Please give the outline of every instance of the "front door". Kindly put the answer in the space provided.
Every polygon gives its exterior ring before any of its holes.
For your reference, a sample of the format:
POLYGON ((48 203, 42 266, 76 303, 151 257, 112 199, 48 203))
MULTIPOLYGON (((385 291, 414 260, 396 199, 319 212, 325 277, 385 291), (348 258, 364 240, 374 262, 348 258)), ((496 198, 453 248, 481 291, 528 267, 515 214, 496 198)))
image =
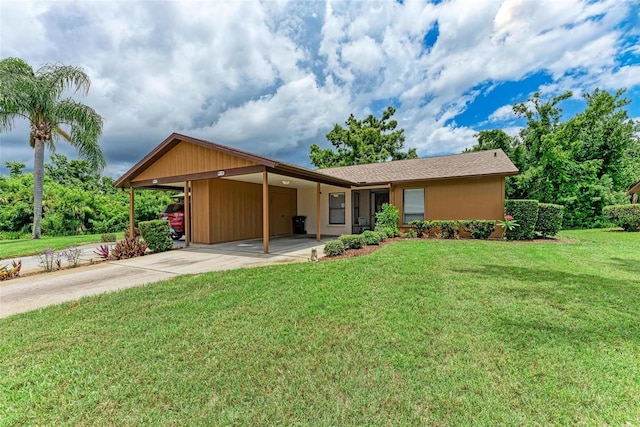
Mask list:
POLYGON ((373 209, 371 224, 375 224, 375 213, 382 211, 382 205, 385 203, 389 203, 389 190, 385 190, 381 191, 372 192, 373 205, 374 211, 373 209))

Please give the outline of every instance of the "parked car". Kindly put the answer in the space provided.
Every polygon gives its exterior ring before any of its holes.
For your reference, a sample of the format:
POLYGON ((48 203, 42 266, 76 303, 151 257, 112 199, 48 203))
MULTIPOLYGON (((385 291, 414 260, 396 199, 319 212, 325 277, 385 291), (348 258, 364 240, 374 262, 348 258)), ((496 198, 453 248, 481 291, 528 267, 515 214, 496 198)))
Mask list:
POLYGON ((180 239, 184 234, 184 203, 172 203, 167 206, 160 214, 159 218, 162 220, 168 220, 170 225, 171 231, 171 237, 174 239, 180 239))

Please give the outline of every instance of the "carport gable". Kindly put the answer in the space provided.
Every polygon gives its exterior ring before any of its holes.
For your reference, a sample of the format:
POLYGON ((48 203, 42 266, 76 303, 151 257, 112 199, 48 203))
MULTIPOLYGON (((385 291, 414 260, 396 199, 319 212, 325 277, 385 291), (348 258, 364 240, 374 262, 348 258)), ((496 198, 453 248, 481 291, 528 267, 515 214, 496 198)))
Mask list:
POLYGON ((167 189, 174 186, 168 185, 183 182, 254 174, 266 171, 303 179, 315 182, 349 188, 353 183, 347 180, 328 176, 305 168, 277 161, 258 155, 180 134, 173 133, 152 151, 115 182, 114 186, 121 188, 132 187, 136 188, 167 189))

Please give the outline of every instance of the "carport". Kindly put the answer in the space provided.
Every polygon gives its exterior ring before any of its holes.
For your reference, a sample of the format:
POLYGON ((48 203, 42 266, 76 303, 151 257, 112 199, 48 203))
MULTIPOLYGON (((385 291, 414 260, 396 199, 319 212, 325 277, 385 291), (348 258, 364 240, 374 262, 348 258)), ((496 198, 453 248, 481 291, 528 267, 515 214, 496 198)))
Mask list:
POLYGON ((321 210, 320 197, 323 185, 349 189, 353 183, 343 179, 332 177, 304 168, 184 135, 173 133, 115 182, 114 186, 129 190, 130 204, 130 229, 134 227, 135 189, 176 190, 185 192, 185 247, 193 242, 201 244, 211 244, 250 239, 262 238, 262 251, 268 254, 270 237, 292 234, 292 217, 301 214, 312 217, 317 241, 321 240, 321 210), (315 190, 315 212, 311 211, 308 201, 300 202, 297 197, 300 190, 304 190, 305 194, 315 190))

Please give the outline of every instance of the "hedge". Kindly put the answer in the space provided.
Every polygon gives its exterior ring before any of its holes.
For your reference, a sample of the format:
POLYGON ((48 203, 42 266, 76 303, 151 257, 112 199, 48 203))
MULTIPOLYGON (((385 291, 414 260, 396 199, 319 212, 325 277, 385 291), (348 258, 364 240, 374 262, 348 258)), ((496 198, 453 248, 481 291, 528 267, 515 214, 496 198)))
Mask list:
POLYGON ((345 249, 358 249, 364 247, 366 244, 365 237, 360 234, 352 234, 348 235, 342 235, 337 238, 344 244, 345 249))
POLYGON ((543 237, 551 236, 555 236, 561 228, 563 218, 564 206, 555 204, 539 203, 538 206, 538 216, 535 227, 535 232, 543 237))
POLYGON ((603 213, 609 221, 627 231, 640 231, 640 204, 628 204, 624 205, 614 205, 603 207, 603 213))
POLYGON ((164 220, 154 220, 150 221, 144 221, 139 223, 140 232, 144 241, 148 244, 150 249, 154 252, 161 252, 169 250, 173 248, 173 242, 170 236, 170 226, 168 221, 164 220))
POLYGON ((326 243, 324 247, 324 253, 328 256, 336 256, 341 254, 345 252, 345 248, 343 242, 339 240, 333 240, 326 242, 326 243))
POLYGON ((514 228, 513 230, 506 230, 505 233, 506 240, 533 240, 535 228, 537 222, 538 214, 538 200, 516 200, 506 200, 505 205, 505 215, 511 215, 515 219, 519 226, 514 228))

